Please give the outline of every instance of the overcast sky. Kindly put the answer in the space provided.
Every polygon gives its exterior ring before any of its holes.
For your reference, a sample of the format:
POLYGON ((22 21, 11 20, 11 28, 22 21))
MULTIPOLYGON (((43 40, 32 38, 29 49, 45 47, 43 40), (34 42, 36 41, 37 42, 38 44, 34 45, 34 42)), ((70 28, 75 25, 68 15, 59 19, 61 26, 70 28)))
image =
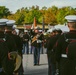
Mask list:
POLYGON ((34 6, 37 5, 41 8, 44 6, 49 7, 53 6, 54 5, 58 7, 68 6, 72 6, 72 7, 76 8, 76 0, 0 0, 0 6, 7 6, 5 7, 9 8, 10 11, 15 12, 16 12, 16 10, 21 8, 24 7, 30 7, 34 5, 34 6))

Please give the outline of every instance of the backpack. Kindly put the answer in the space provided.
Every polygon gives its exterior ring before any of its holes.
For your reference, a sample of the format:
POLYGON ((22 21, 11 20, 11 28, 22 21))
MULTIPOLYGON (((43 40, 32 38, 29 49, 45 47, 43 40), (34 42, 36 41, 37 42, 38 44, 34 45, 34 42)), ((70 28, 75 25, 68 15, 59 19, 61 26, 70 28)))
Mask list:
POLYGON ((66 48, 66 53, 68 58, 72 59, 76 59, 76 38, 74 39, 70 39, 66 38, 66 34, 64 34, 64 37, 67 44, 68 44, 66 48))

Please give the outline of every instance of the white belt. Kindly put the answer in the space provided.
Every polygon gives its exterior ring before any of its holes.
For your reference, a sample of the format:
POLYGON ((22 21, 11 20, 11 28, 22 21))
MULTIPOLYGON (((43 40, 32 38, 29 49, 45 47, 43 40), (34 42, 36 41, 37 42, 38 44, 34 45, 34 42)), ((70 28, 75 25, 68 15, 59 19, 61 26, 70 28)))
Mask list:
POLYGON ((67 58, 67 55, 65 54, 61 54, 61 57, 67 58))

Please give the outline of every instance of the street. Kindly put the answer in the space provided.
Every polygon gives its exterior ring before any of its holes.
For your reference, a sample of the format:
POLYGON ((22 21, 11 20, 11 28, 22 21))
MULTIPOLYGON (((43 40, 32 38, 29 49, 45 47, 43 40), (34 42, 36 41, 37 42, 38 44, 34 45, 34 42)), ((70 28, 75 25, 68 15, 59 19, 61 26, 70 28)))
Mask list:
POLYGON ((33 63, 33 54, 27 54, 29 55, 25 54, 23 56, 23 63, 24 71, 24 75, 48 75, 48 68, 47 55, 45 54, 41 54, 40 59, 40 65, 38 66, 34 66, 33 63))

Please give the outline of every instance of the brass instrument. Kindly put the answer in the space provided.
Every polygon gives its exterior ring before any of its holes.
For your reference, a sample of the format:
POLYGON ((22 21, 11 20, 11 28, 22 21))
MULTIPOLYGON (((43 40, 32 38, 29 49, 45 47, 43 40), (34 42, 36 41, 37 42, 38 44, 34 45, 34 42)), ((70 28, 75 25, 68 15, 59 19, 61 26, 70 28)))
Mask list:
POLYGON ((15 64, 15 68, 14 71, 17 71, 18 70, 20 66, 22 61, 21 58, 21 56, 17 53, 19 52, 14 51, 12 52, 10 52, 10 58, 11 56, 12 60, 16 60, 15 64))
POLYGON ((38 34, 32 38, 32 43, 36 41, 37 41, 41 34, 38 34))
POLYGON ((37 39, 37 35, 32 38, 32 43, 34 43, 37 39))

